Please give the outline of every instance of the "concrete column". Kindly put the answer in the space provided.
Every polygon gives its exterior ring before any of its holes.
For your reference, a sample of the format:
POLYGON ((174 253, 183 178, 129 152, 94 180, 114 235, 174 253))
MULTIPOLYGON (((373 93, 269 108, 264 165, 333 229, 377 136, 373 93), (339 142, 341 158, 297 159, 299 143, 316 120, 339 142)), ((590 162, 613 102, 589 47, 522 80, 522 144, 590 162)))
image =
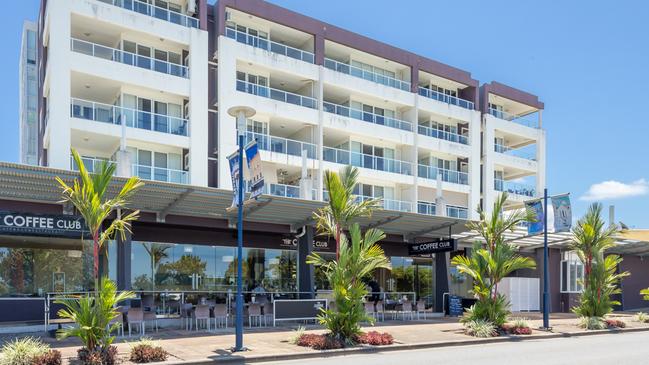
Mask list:
POLYGON ((538 169, 536 179, 536 196, 542 196, 543 190, 546 186, 546 131, 541 129, 539 132, 539 136, 537 140, 536 147, 536 156, 538 169))
POLYGON ((494 191, 494 156, 495 152, 494 147, 495 130, 492 123, 490 123, 490 117, 484 113, 483 118, 483 130, 484 136, 482 146, 483 172, 482 181, 483 208, 487 213, 491 212, 495 200, 495 196, 498 192, 494 191))
POLYGON ((51 1, 48 7, 49 34, 48 52, 49 51, 48 63, 49 93, 44 96, 48 98, 48 122, 45 139, 48 152, 48 166, 61 169, 70 169, 71 142, 70 129, 70 118, 71 76, 69 59, 74 56, 71 52, 71 36, 70 3, 66 1, 51 1))
POLYGON ((312 226, 306 226, 304 235, 298 239, 297 252, 297 286, 299 292, 306 292, 300 294, 300 298, 314 298, 314 266, 306 263, 307 257, 313 250, 314 230, 312 226))
POLYGON ((409 161, 412 165, 413 182, 412 188, 412 192, 409 198, 401 197, 401 200, 409 200, 411 203, 413 208, 413 212, 417 212, 418 194, 418 150, 419 146, 418 127, 418 112, 419 98, 417 94, 414 94, 414 107, 403 114, 403 119, 412 123, 413 131, 413 144, 409 158, 405 158, 402 160, 409 161))
MULTIPOLYGON (((324 125, 323 127, 324 119, 324 93, 323 89, 324 77, 324 66, 320 65, 318 69, 317 91, 318 109, 318 123, 316 135, 317 135, 317 139, 316 143, 318 164, 317 174, 315 184, 317 190, 316 199, 322 201, 323 199, 323 191, 324 187, 323 182, 324 177, 323 164, 323 145, 324 125)), ((324 39, 323 42, 323 48, 324 46, 324 39)), ((316 40, 316 45, 318 44, 316 40)))
POLYGON ((208 69, 207 61, 209 56, 208 37, 208 33, 194 28, 191 32, 191 42, 189 62, 190 81, 189 118, 190 143, 189 166, 190 184, 200 186, 208 186, 208 163, 207 159, 208 153, 208 144, 206 136, 208 135, 208 69))
POLYGON ((235 118, 224 112, 237 103, 236 78, 236 59, 232 53, 225 47, 223 42, 224 36, 219 36, 218 58, 219 62, 218 68, 217 87, 217 93, 219 97, 219 109, 217 126, 218 130, 217 136, 218 156, 218 187, 224 189, 232 189, 232 184, 227 157, 238 149, 237 142, 236 122, 235 118))
POLYGON ((122 241, 121 235, 116 235, 117 253, 117 276, 116 274, 118 290, 131 290, 131 234, 126 231, 126 239, 122 241))
POLYGON ((449 281, 448 276, 450 257, 450 253, 439 253, 435 255, 435 306, 434 308, 435 312, 443 312, 444 294, 449 292, 449 281))
POLYGON ((478 214, 476 210, 480 203, 481 191, 481 113, 478 111, 473 111, 469 126, 469 142, 471 150, 471 154, 469 158, 469 177, 470 191, 468 199, 468 218, 474 220, 478 220, 478 214))

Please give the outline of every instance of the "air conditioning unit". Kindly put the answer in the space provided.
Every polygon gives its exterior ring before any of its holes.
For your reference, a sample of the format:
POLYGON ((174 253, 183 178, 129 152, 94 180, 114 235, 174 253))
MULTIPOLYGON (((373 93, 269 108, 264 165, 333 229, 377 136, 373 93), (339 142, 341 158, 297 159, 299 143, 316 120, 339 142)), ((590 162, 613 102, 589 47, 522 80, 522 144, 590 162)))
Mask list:
POLYGON ((226 11, 225 14, 225 19, 226 21, 230 21, 232 16, 230 11, 226 11))
POLYGON ((187 153, 184 157, 184 166, 183 166, 185 171, 188 171, 189 169, 190 157, 190 153, 187 153))
POLYGON ((196 13, 196 0, 188 0, 187 9, 187 11, 188 15, 192 16, 193 15, 196 13))

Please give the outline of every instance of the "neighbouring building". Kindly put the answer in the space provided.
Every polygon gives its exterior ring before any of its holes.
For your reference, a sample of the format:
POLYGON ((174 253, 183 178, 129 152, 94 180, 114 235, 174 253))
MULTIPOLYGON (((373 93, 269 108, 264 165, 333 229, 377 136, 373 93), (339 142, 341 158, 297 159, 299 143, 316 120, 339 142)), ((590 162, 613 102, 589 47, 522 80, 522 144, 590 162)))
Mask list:
MULTIPOLYGON (((508 209, 520 208, 524 200, 535 198, 545 185, 545 133, 542 122, 543 103, 534 95, 497 82, 481 84, 468 72, 259 0, 221 0, 213 5, 204 0, 42 0, 35 39, 37 80, 36 154, 21 148, 21 162, 30 163, 32 154, 38 167, 0 164, 0 176, 8 185, 0 194, 0 209, 11 222, 33 222, 38 215, 63 224, 75 211, 59 203, 60 193, 52 177, 73 178, 75 167, 69 150, 77 149, 91 172, 101 160, 116 164, 118 177, 138 176, 148 182, 132 204, 144 213, 126 240, 108 244, 101 269, 126 289, 226 293, 234 288, 236 217, 231 210, 231 180, 227 157, 237 149, 237 122, 227 112, 232 106, 249 106, 257 112, 246 123, 246 141, 258 140, 267 192, 245 210, 245 287, 263 286, 270 292, 310 292, 329 289, 322 273, 305 263, 306 254, 315 251, 334 259, 331 241, 314 233, 312 214, 327 198, 322 173, 350 164, 360 168, 359 198, 380 197, 384 208, 363 222, 364 227, 381 227, 388 235, 381 244, 392 261, 393 271, 380 270, 374 278, 386 293, 414 296, 441 313, 447 293, 468 298, 471 284, 449 265, 449 257, 467 252, 473 239, 464 224, 477 217, 476 206, 490 207, 499 192, 509 191, 508 209), (450 236, 460 239, 456 252, 411 256, 407 245, 450 236)), ((92 285, 84 273, 88 254, 77 233, 40 226, 29 231, 4 226, 0 231, 0 297, 38 297, 32 306, 43 308, 42 298, 53 292, 86 290, 92 285)), ((557 284, 561 258, 567 254, 556 245, 552 250, 557 284)), ((529 255, 539 257, 538 242, 523 241, 529 255)), ((23 51, 22 69, 31 64, 30 51, 23 51)), ((535 280, 538 289, 538 271, 519 274, 535 280)), ((23 76, 22 93, 34 92, 23 76)), ((29 35, 23 37, 24 50, 31 46, 29 35)), ((22 117, 21 130, 26 130, 28 120, 22 117)), ((27 312, 21 320, 34 320, 27 312)), ((559 286, 551 286, 559 297, 559 286)))

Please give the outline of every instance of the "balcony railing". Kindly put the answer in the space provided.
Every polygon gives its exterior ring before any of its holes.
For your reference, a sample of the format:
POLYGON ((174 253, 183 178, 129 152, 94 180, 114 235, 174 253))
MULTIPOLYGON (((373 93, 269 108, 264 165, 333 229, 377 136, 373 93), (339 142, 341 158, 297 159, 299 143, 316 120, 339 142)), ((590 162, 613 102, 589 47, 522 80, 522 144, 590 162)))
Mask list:
MULTIPOLYGON (((100 171, 102 164, 106 162, 109 164, 115 164, 117 162, 106 159, 87 157, 81 157, 82 162, 87 171, 91 173, 95 173, 100 171)), ((74 159, 73 156, 70 156, 70 166, 73 171, 79 171, 79 168, 74 159)))
POLYGON ((122 107, 78 99, 72 99, 71 108, 71 117, 90 120, 107 123, 121 125, 121 121, 126 121, 126 126, 183 136, 188 136, 188 120, 180 118, 122 107))
POLYGON ((534 118, 530 115, 522 116, 508 113, 504 111, 499 110, 492 108, 489 109, 489 114, 500 119, 509 121, 529 127, 539 129, 539 122, 538 118, 534 118))
POLYGON ((251 94, 296 105, 302 106, 314 109, 317 107, 316 99, 310 97, 292 93, 268 87, 255 84, 240 80, 237 80, 236 87, 237 91, 245 92, 251 94))
POLYGON ((283 184, 272 183, 264 186, 264 192, 270 195, 292 198, 300 198, 300 186, 295 186, 283 184))
MULTIPOLYGON (((468 210, 467 208, 449 205, 446 206, 447 216, 450 217, 464 219, 468 219, 468 210)), ((418 213, 421 214, 432 215, 436 215, 436 204, 431 202, 423 201, 418 201, 418 213)))
POLYGON ((288 46, 266 39, 255 36, 230 28, 225 28, 226 36, 237 41, 238 42, 279 54, 292 58, 310 63, 314 63, 314 54, 310 52, 301 50, 293 47, 288 46))
POLYGON ((412 124, 409 122, 397 119, 375 114, 344 106, 327 102, 324 102, 324 111, 330 113, 352 118, 376 124, 383 125, 394 128, 408 131, 412 131, 412 124))
POLYGON ((445 103, 458 106, 467 109, 474 110, 474 103, 460 98, 429 89, 422 87, 418 87, 419 94, 425 97, 445 103))
POLYGON ((408 162, 382 157, 370 155, 329 147, 324 147, 323 152, 323 158, 325 161, 348 165, 350 164, 354 166, 389 172, 412 176, 412 164, 408 162))
POLYGON ((494 190, 524 197, 536 197, 536 189, 532 186, 524 184, 507 181, 500 179, 494 179, 494 190))
POLYGON ((468 137, 466 136, 441 130, 421 125, 418 125, 418 133, 422 135, 428 136, 434 138, 441 139, 462 144, 468 145, 468 137))
POLYGON ((80 53, 112 61, 142 68, 184 78, 189 78, 189 71, 187 67, 182 65, 160 60, 146 56, 139 55, 125 51, 77 39, 71 39, 71 50, 80 53))
POLYGON ((166 9, 138 0, 99 0, 99 1, 117 6, 129 10, 173 23, 192 28, 199 28, 199 20, 177 12, 166 9))
POLYGON ((441 176, 442 181, 464 185, 468 185, 468 173, 438 168, 436 167, 425 165, 420 164, 418 167, 418 176, 422 178, 437 180, 438 176, 441 176))
POLYGON ((405 212, 412 212, 412 205, 410 202, 391 199, 387 199, 382 197, 374 197, 358 195, 356 197, 357 200, 363 201, 371 199, 379 199, 384 210, 389 210, 405 212))
POLYGON ((495 152, 503 154, 517 157, 534 161, 536 160, 535 152, 528 149, 516 149, 512 148, 499 144, 494 144, 494 150, 495 152))
POLYGON ((336 61, 325 57, 324 66, 332 70, 353 76, 402 90, 410 92, 411 88, 410 82, 405 81, 392 77, 383 75, 370 71, 364 70, 355 66, 336 61))
POLYGON ((256 139, 260 150, 264 150, 277 153, 281 153, 301 157, 303 149, 307 151, 307 158, 316 159, 316 145, 309 143, 259 133, 247 132, 246 135, 246 143, 256 139))
POLYGON ((188 184, 188 172, 183 170, 179 170, 146 165, 132 164, 132 175, 140 177, 142 179, 154 181, 168 182, 171 183, 188 184))

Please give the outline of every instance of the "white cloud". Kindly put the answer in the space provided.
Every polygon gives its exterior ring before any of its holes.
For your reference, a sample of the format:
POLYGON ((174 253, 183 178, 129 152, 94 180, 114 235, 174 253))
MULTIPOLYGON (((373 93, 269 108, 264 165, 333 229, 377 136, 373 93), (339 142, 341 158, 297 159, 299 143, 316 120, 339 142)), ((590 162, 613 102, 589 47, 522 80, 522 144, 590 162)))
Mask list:
POLYGON ((605 181, 592 185, 586 193, 579 198, 582 200, 590 201, 597 200, 614 199, 645 195, 649 193, 649 183, 644 179, 640 179, 628 184, 613 180, 605 181))

